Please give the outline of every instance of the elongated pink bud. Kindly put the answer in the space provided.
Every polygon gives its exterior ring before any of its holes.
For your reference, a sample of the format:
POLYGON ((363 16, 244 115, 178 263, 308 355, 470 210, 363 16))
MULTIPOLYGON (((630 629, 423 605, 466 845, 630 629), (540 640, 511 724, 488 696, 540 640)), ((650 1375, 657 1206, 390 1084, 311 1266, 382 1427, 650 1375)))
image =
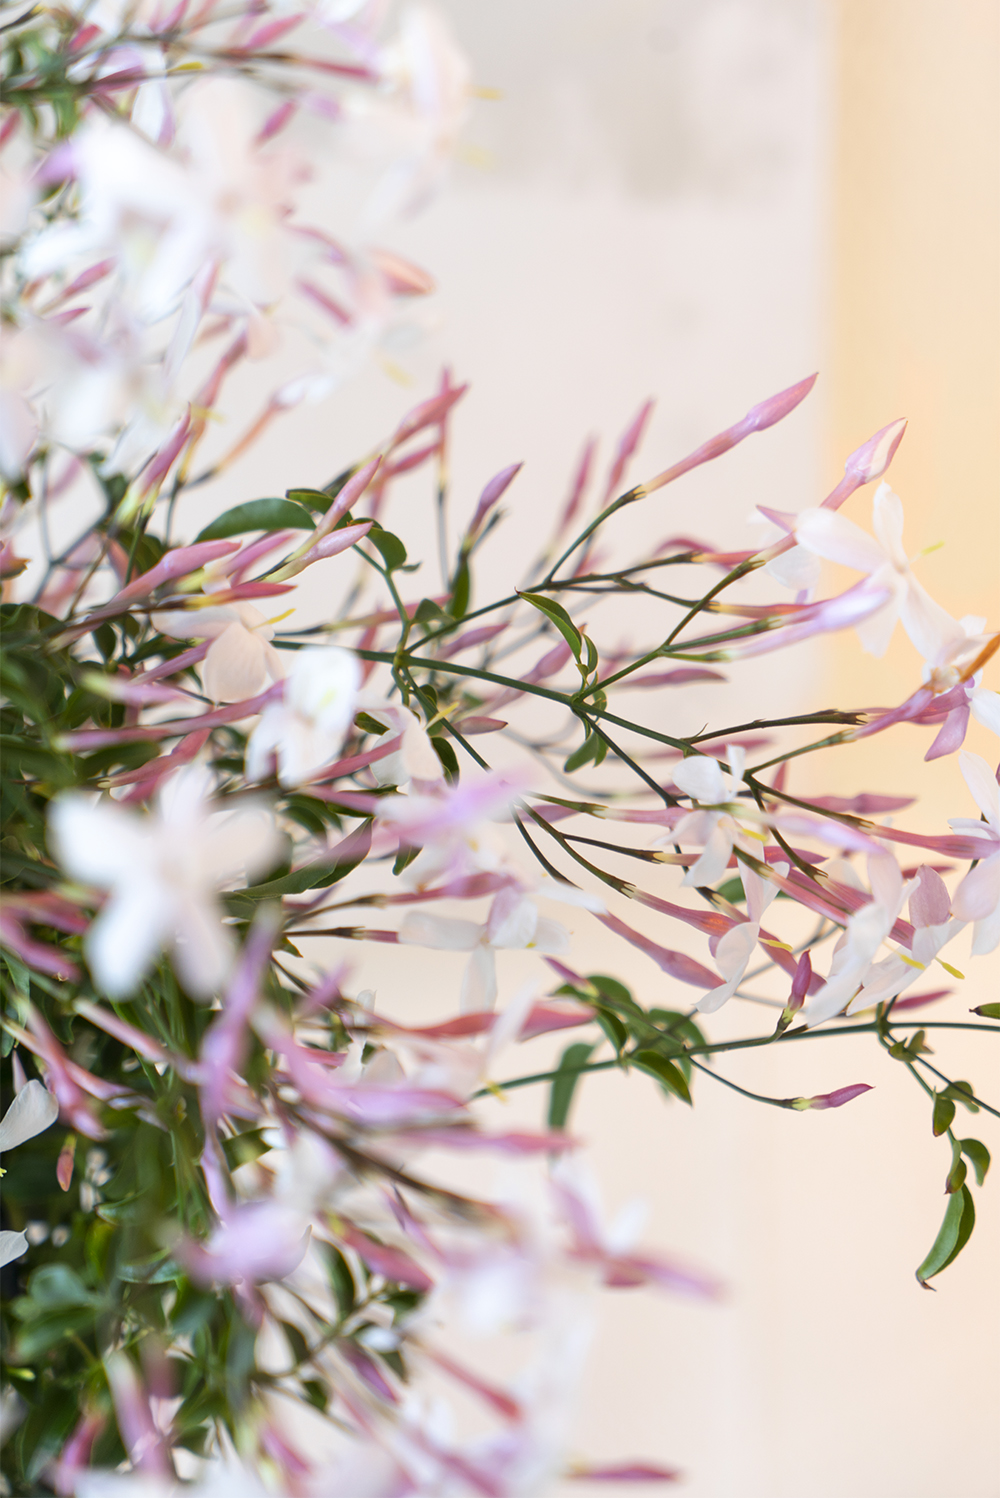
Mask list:
POLYGON ((467 540, 470 542, 476 538, 490 509, 497 503, 523 466, 523 462, 518 462, 503 469, 488 482, 481 495, 467 534, 467 540))
POLYGON ((382 455, 376 455, 350 477, 331 504, 326 513, 309 539, 310 546, 330 532, 344 515, 348 513, 367 488, 382 462, 382 455))
POLYGON ((809 991, 810 981, 812 977, 812 969, 810 953, 807 949, 801 956, 798 962, 792 984, 791 992, 787 1008, 794 1014, 803 1005, 805 998, 809 991))
POLYGON ((835 1090, 830 1093, 807 1098, 797 1098, 792 1100, 791 1107, 798 1111, 816 1110, 821 1111, 827 1109, 840 1107, 873 1088, 867 1084, 852 1084, 835 1090))
POLYGON ((867 484, 882 476, 890 464, 906 430, 907 419, 897 419, 881 429, 863 445, 849 456, 845 464, 845 475, 856 477, 860 485, 867 484))
POLYGON ((870 587, 866 579, 842 594, 809 607, 808 616, 800 621, 735 643, 709 655, 708 659, 733 660, 769 653, 820 633, 834 632, 854 625, 876 612, 888 602, 891 595, 888 589, 870 587))
POLYGON ((811 391, 818 375, 814 374, 754 406, 743 419, 702 445, 691 454, 641 487, 648 495, 689 471, 723 454, 753 433, 767 429, 788 415, 811 391))
POLYGON ((622 436, 607 482, 602 504, 602 508, 615 496, 624 477, 628 464, 641 442, 655 403, 651 398, 645 402, 630 425, 622 436))
POLYGON ((430 426, 439 424, 466 392, 468 388, 467 383, 456 387, 449 387, 439 394, 419 404, 404 418, 393 437, 390 447, 395 448, 414 435, 430 426))
POLYGON ((197 571, 213 560, 239 550, 240 542, 224 540, 197 543, 187 547, 176 548, 168 553, 156 566, 139 576, 112 598, 99 612, 103 614, 113 606, 123 605, 147 596, 159 586, 197 571))
POLYGON ((620 1483, 627 1482, 656 1483, 673 1482, 681 1480, 680 1470, 666 1468, 642 1461, 610 1465, 594 1466, 575 1465, 564 1474, 566 1478, 594 1482, 609 1482, 620 1483))

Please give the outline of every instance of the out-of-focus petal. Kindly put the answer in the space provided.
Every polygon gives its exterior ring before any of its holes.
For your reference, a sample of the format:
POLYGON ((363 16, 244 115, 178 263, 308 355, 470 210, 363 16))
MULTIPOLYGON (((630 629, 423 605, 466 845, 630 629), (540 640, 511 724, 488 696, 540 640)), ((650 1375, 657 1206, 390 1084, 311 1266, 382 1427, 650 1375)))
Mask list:
POLYGON ((28 1251, 28 1241, 26 1235, 22 1232, 3 1230, 0 1233, 0 1268, 20 1257, 28 1251))
POLYGON ((976 687, 971 694, 970 703, 972 714, 978 721, 995 733, 1000 734, 1000 693, 976 687))
POLYGON ((873 526, 876 535, 890 561, 897 570, 904 571, 908 566, 908 560, 902 544, 904 517, 902 502, 887 482, 883 481, 876 490, 873 501, 873 526))
POLYGON ((399 941, 403 944, 419 945, 437 950, 463 950, 470 951, 480 942, 485 928, 470 921, 430 915, 422 912, 409 912, 405 918, 399 930, 399 941))
POLYGON ((263 690, 268 678, 265 656, 265 641, 235 620, 215 638, 205 658, 203 670, 203 680, 206 693, 214 702, 238 702, 254 696, 263 690))
POLYGON ((963 751, 959 756, 959 764, 964 779, 978 807, 994 830, 1000 831, 1000 787, 993 772, 983 758, 968 751, 963 751))
POLYGON ((71 793, 53 800, 49 813, 49 841, 56 858, 72 878, 107 889, 142 867, 146 857, 147 839, 142 822, 137 816, 109 801, 93 802, 83 795, 71 793))
POLYGON ((722 770, 716 760, 704 755, 695 755, 687 758, 675 769, 673 776, 675 785, 686 795, 703 804, 714 805, 722 803, 726 800, 727 792, 722 770))
POLYGON ((0 1122, 0 1153, 16 1147, 50 1127, 58 1116, 59 1104, 54 1095, 36 1078, 26 1083, 16 1095, 0 1122))
POLYGON ((87 958, 98 987, 111 997, 125 997, 132 993, 147 970, 157 950, 172 928, 174 910, 162 887, 152 881, 136 879, 133 883, 121 886, 107 903, 91 927, 85 940, 87 958))
POLYGON ((218 908, 209 905, 204 894, 188 901, 178 909, 174 932, 174 961, 183 985, 194 998, 208 999, 221 987, 231 968, 235 951, 232 937, 222 924, 218 908))
POLYGON ((900 600, 900 619, 910 639, 926 661, 932 661, 941 656, 948 657, 965 638, 964 632, 956 620, 942 607, 935 602, 912 574, 907 574, 905 587, 900 600))
POLYGON ((952 913, 961 921, 981 921, 990 916, 1000 902, 1000 854, 995 854, 979 864, 966 875, 958 886, 951 904, 952 913))

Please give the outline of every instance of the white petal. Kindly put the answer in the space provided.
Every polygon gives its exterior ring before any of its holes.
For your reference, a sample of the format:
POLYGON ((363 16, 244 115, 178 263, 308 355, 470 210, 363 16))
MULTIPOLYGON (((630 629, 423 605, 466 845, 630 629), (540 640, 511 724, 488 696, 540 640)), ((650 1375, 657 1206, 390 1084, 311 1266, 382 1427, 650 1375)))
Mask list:
POLYGON ((479 942, 473 949, 463 974, 460 995, 460 1013, 467 1013, 493 1009, 498 993, 494 950, 479 942))
POLYGON ((716 946, 715 961, 723 977, 730 981, 741 979, 756 945, 760 928, 752 921, 734 926, 723 935, 716 946))
POLYGON ((959 755, 959 764, 964 779, 978 807, 995 830, 1000 831, 1000 787, 992 770, 983 758, 963 749, 959 755))
POLYGON ((967 873, 957 888, 951 906, 953 914, 961 921, 980 921, 989 917, 1000 902, 1000 854, 995 854, 967 873))
POLYGON ((174 927, 174 962, 183 986, 194 998, 207 999, 219 990, 230 970, 234 955, 233 938, 222 924, 218 907, 201 895, 186 901, 176 912, 174 927))
MULTIPOLYGON (((275 754, 293 732, 293 715, 284 704, 275 702, 266 706, 248 740, 245 759, 245 772, 248 782, 258 782, 270 775, 275 754)), ((282 783, 295 784, 294 779, 282 783)))
POLYGON ((728 795, 734 795, 742 785, 746 761, 746 751, 744 746, 736 744, 728 744, 726 748, 726 758, 729 766, 732 783, 728 791, 728 795))
POLYGON ((980 688, 976 688, 971 692, 970 703, 973 716, 986 727, 1000 736, 1000 693, 980 688))
POLYGON ((529 945, 532 949, 548 955, 558 955, 567 953, 570 949, 570 938, 568 930, 560 923, 544 917, 539 917, 534 935, 529 945))
POLYGON ((965 638, 960 625, 950 614, 933 600, 912 574, 907 574, 905 588, 900 601, 900 619, 909 637, 926 661, 935 662, 949 658, 965 638))
POLYGON ((360 682, 360 668, 356 655, 338 646, 316 646, 303 649, 296 653, 289 675, 286 701, 300 714, 315 721, 327 734, 334 736, 345 733, 351 723, 360 682))
POLYGON ((820 565, 817 556, 800 545, 795 545, 766 564, 764 570, 781 584, 797 592, 812 590, 818 585, 820 574, 820 565))
POLYGON ((726 800, 726 787, 718 761, 705 755, 698 754, 686 758, 673 772, 674 783, 683 793, 704 804, 720 804, 726 800))
POLYGON ((72 878, 104 888, 109 888, 126 879, 149 860, 150 840, 147 826, 139 816, 107 800, 94 803, 82 795, 71 793, 54 799, 49 810, 49 843, 57 859, 72 878))
POLYGON ((25 1254, 28 1248, 28 1240, 23 1232, 4 1230, 0 1232, 0 1268, 25 1254))
POLYGON ((207 764, 192 764, 184 766, 164 780, 158 793, 156 803, 158 812, 162 821, 176 828, 199 830, 204 824, 207 806, 216 785, 215 776, 207 764))
POLYGON ((211 818, 203 833, 202 869, 211 888, 242 875, 250 880, 274 865, 284 845, 284 840, 277 828, 270 810, 262 804, 249 804, 226 816, 211 818))
POLYGON ((873 526, 877 537, 896 570, 903 571, 908 567, 908 560, 902 544, 904 518, 902 501, 884 480, 876 490, 873 501, 873 526))
POLYGON ((59 1104, 55 1096, 36 1079, 32 1079, 17 1093, 0 1123, 0 1153, 16 1147, 50 1127, 58 1116, 59 1104))
POLYGON ((487 924, 487 941, 496 948, 524 949, 533 941, 538 923, 538 910, 533 900, 518 891, 504 890, 495 897, 492 903, 487 924))
POLYGON ((238 621, 236 610, 230 606, 216 606, 199 609, 182 609, 164 610, 150 615, 150 622, 157 631, 172 638, 185 639, 215 639, 233 623, 238 621))
POLYGON ((713 883, 720 878, 727 868, 733 845, 733 839, 724 828, 717 825, 705 845, 704 851, 699 859, 688 869, 682 882, 685 887, 697 887, 713 883))
MULTIPOLYGON (((894 594, 884 606, 855 625, 856 632, 864 650, 877 658, 881 658, 887 650, 899 616, 900 603, 898 593, 895 589, 894 594)), ((897 574, 893 573, 892 578, 898 578, 897 574)))
POLYGON ((976 922, 971 952, 975 956, 988 954, 995 950, 1000 943, 1000 904, 998 904, 991 914, 976 922))
POLYGON ((857 525, 842 515, 829 509, 814 508, 803 511, 796 522, 795 533, 798 543, 817 555, 868 574, 878 571, 887 561, 886 553, 878 543, 857 525))
POLYGON ((437 950, 473 950, 484 935, 486 928, 471 921, 435 916, 420 912, 409 912, 405 918, 398 932, 400 943, 422 946, 437 950))
POLYGON ((215 702, 237 702, 253 697, 262 691, 268 678, 265 656, 265 641, 238 622, 233 622, 214 639, 205 658, 203 670, 203 681, 206 694, 215 702))
POLYGON ((172 925, 173 905, 171 893, 167 887, 154 880, 146 879, 121 888, 112 896, 88 931, 85 941, 86 954, 97 986, 111 997, 127 997, 136 989, 172 925))

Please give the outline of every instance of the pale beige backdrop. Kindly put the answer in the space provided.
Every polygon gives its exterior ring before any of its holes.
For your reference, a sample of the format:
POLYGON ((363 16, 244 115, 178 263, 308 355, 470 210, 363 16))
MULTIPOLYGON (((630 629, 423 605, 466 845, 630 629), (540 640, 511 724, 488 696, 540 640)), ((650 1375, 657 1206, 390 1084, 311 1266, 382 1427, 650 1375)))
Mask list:
MULTIPOLYGON (((447 0, 480 83, 501 89, 501 101, 478 105, 468 135, 475 148, 447 195, 396 240, 441 279, 440 326, 421 344, 397 352, 414 383, 408 392, 371 370, 319 411, 300 411, 212 495, 213 509, 290 483, 320 483, 381 438, 446 360, 475 387, 455 427, 454 479, 460 514, 500 465, 526 459, 493 553, 498 574, 520 562, 525 540, 558 506, 581 438, 594 430, 610 445, 647 394, 659 401, 635 478, 658 470, 765 396, 818 367, 823 373, 812 400, 786 424, 653 500, 638 522, 654 537, 689 528, 747 545, 753 504, 801 509, 831 488, 846 453, 901 413, 912 425, 892 473, 907 506, 910 550, 947 541, 922 564, 925 583, 954 614, 983 613, 997 626, 997 8, 988 0, 507 0, 447 0)), ((877 1089, 840 1113, 795 1115, 753 1106, 705 1080, 694 1113, 664 1105, 645 1078, 592 1078, 575 1117, 611 1209, 639 1193, 652 1203, 645 1237, 717 1272, 730 1288, 721 1306, 689 1305, 639 1292, 607 1297, 584 1381, 575 1445, 586 1456, 647 1455, 685 1468, 689 1498, 998 1498, 1000 1337, 996 1272, 1000 1240, 997 1187, 978 1194, 979 1225, 972 1243, 932 1296, 912 1279, 942 1215, 946 1149, 931 1138, 927 1105, 898 1066, 869 1045, 834 1039, 719 1063, 727 1076, 766 1093, 809 1094, 861 1079, 877 1089)), ((853 639, 757 663, 728 713, 899 702, 916 684, 919 661, 901 637, 881 663, 862 656, 853 639)), ((801 790, 923 792, 906 824, 943 832, 947 816, 973 813, 953 760, 925 768, 926 730, 904 730, 794 770, 801 790)), ((639 954, 606 944, 579 921, 580 966, 610 967, 654 1003, 658 974, 639 954)), ((935 1042, 940 1065, 1000 1095, 997 1059, 950 1038, 935 1042)), ((957 1018, 994 993, 982 972, 936 1012, 957 1018)), ((705 694, 662 707, 679 725, 719 718, 705 694)), ((713 1023, 714 1034, 750 1033, 761 1012, 731 1004, 713 1023)), ((426 507, 393 515, 403 535, 428 545, 426 507)), ((537 1123, 543 1100, 520 1092, 503 1115, 537 1123)), ((385 984, 413 973, 383 948, 376 957, 385 984)), ((999 1133, 983 1115, 967 1125, 996 1149, 999 1133)), ((428 1013, 441 1005, 428 985, 409 999, 428 1013)), ((977 728, 969 742, 995 758, 997 743, 977 728)), ((868 524, 869 490, 847 512, 868 524)), ((524 971, 512 957, 505 986, 524 971)))

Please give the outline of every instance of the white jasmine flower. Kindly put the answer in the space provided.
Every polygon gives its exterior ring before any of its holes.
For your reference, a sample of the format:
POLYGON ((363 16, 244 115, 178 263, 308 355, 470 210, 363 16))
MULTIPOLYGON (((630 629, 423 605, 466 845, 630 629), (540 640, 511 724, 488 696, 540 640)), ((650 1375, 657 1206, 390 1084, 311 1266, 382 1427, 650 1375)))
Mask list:
MULTIPOLYGON (((715 949, 714 958, 725 983, 706 992, 695 1007, 701 1012, 712 1013, 722 1006, 735 992, 742 980, 759 938, 761 921, 766 910, 778 893, 778 886, 766 881, 753 870, 741 864, 740 873, 747 899, 749 921, 735 925, 720 938, 715 949)), ((775 871, 783 878, 788 874, 789 864, 778 864, 775 871)))
POLYGON ((86 952, 98 987, 114 998, 132 994, 163 945, 170 945, 180 978, 193 997, 206 998, 215 992, 229 971, 234 942, 223 924, 218 888, 242 875, 250 878, 272 866, 282 843, 270 813, 263 806, 243 803, 232 814, 213 814, 209 800, 214 781, 207 767, 189 765, 164 782, 153 815, 139 815, 108 800, 93 801, 78 792, 54 800, 49 821, 50 842, 57 858, 72 878, 109 890, 109 898, 87 933, 86 952))
POLYGON ((151 615, 152 627, 174 638, 212 639, 212 643, 205 658, 202 674, 206 694, 215 702, 239 702, 261 693, 269 679, 273 681, 283 679, 285 667, 280 654, 271 643, 274 631, 271 625, 253 605, 242 601, 228 604, 160 611, 151 615))
POLYGON ((881 850, 868 856, 868 871, 873 899, 849 917, 846 929, 835 947, 827 981, 807 1003, 801 1016, 809 1026, 815 1025, 838 1014, 854 996, 869 974, 877 949, 889 936, 907 898, 917 886, 917 880, 904 882, 898 863, 888 851, 881 850))
POLYGON ((745 750, 739 745, 728 745, 725 752, 732 773, 725 773, 715 759, 704 755, 695 755, 684 760, 674 772, 673 781, 681 791, 700 804, 677 824, 669 836, 670 842, 702 844, 704 852, 686 874, 682 882, 686 886, 697 886, 714 883, 727 867, 734 845, 744 846, 746 834, 732 813, 742 810, 735 799, 745 786, 742 777, 745 764, 745 750))
POLYGON ((801 546, 819 556, 868 574, 872 589, 889 589, 889 601, 855 626, 865 651, 880 657, 885 653, 898 619, 925 660, 933 661, 954 642, 965 638, 961 626, 931 598, 913 574, 902 541, 904 515, 901 500, 883 480, 876 491, 873 504, 873 524, 877 537, 872 537, 840 513, 824 508, 806 509, 797 518, 794 535, 801 546))
POLYGON ((358 660, 352 653, 337 646, 316 646, 298 650, 286 681, 283 701, 267 704, 247 744, 246 769, 248 780, 261 780, 269 771, 272 759, 276 757, 278 780, 288 788, 306 781, 334 759, 353 718, 360 679, 358 660))

